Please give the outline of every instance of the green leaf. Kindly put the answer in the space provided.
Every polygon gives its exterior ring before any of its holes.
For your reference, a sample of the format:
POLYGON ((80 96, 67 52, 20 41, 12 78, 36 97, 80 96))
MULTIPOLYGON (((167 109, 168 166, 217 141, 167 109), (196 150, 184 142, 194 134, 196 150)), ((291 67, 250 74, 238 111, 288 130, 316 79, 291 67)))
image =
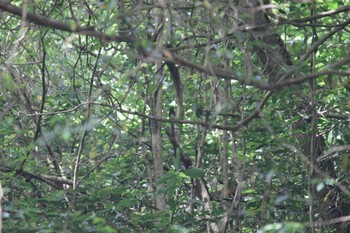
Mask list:
POLYGON ((186 175, 192 178, 198 178, 202 177, 205 173, 202 169, 198 168, 191 168, 185 172, 186 175))
POLYGON ((14 139, 16 136, 16 134, 12 134, 7 137, 10 141, 11 140, 14 139))
POLYGON ((102 224, 100 223, 104 224, 106 222, 104 218, 98 217, 94 217, 93 220, 93 224, 102 224))
POLYGON ((132 206, 133 205, 137 202, 136 201, 132 199, 125 199, 121 201, 117 204, 116 208, 117 207, 119 209, 120 209, 132 206))

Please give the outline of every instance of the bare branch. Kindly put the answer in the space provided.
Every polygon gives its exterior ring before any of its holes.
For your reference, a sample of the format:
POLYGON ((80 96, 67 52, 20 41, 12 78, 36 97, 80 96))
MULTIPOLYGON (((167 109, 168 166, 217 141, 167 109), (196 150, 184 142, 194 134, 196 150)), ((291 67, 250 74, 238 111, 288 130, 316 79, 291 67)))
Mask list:
MULTIPOLYGON (((93 27, 89 27, 85 28, 75 24, 75 23, 70 24, 62 23, 58 21, 39 16, 35 14, 27 12, 24 19, 35 23, 39 25, 51 27, 57 29, 64 31, 71 32, 75 32, 79 34, 99 38, 104 41, 109 41, 122 42, 133 43, 136 39, 132 36, 116 35, 107 35, 104 33, 95 31, 93 27)), ((15 6, 11 4, 7 3, 0 2, 0 9, 18 16, 23 17, 22 12, 23 14, 23 9, 15 6)))
POLYGON ((318 158, 317 161, 322 161, 330 159, 337 156, 337 155, 330 156, 333 154, 340 151, 346 151, 350 150, 350 146, 349 144, 347 145, 341 145, 333 146, 323 153, 323 155, 318 158))
MULTIPOLYGON (((309 165, 311 162, 304 153, 303 153, 294 146, 294 145, 283 143, 282 145, 286 148, 287 148, 293 153, 297 154, 305 164, 305 165, 309 165)), ((328 179, 332 179, 328 174, 323 172, 315 163, 312 168, 313 168, 313 171, 320 175, 324 178, 328 179)), ((350 197, 350 193, 349 189, 342 184, 335 180, 334 181, 335 186, 336 186, 348 196, 350 197)))
MULTIPOLYGON (((346 215, 348 216, 344 216, 328 220, 327 220, 320 222, 315 222, 314 226, 317 227, 333 225, 333 224, 345 222, 350 221, 350 215, 346 215)), ((308 223, 304 224, 307 225, 307 224, 308 223)))
POLYGON ((15 169, 4 165, 0 165, 0 171, 3 172, 7 173, 10 172, 17 172, 15 173, 27 179, 35 179, 43 182, 48 184, 53 187, 57 189, 62 189, 62 184, 72 185, 73 183, 71 180, 63 177, 57 176, 46 175, 38 174, 19 169, 15 169))

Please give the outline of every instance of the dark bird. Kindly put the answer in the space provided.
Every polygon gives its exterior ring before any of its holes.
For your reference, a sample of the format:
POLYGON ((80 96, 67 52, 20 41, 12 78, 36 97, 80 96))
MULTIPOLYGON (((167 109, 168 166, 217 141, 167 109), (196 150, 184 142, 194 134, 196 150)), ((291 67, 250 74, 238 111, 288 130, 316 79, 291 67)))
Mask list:
MULTIPOLYGON (((170 128, 167 128, 166 131, 167 134, 172 145, 173 145, 174 151, 174 156, 176 156, 176 152, 177 148, 181 148, 181 136, 179 130, 176 128, 175 127, 174 122, 171 122, 171 124, 170 128)), ((170 120, 174 120, 176 119, 176 115, 175 111, 173 107, 170 107, 169 110, 169 118, 170 120)))

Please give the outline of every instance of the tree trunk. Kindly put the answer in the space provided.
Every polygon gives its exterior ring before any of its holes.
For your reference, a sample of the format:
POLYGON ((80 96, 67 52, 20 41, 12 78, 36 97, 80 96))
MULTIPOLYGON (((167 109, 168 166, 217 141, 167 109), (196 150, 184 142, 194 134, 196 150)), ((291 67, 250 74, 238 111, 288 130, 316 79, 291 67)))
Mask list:
MULTIPOLYGON (((156 180, 160 179, 164 174, 161 141, 161 124, 158 120, 150 119, 151 126, 151 130, 152 150, 154 162, 154 174, 156 180)), ((157 118, 161 118, 162 114, 162 78, 163 72, 161 71, 162 67, 161 61, 156 61, 154 67, 156 87, 157 87, 150 97, 149 103, 151 111, 151 115, 157 118)), ((157 194, 155 195, 156 199, 156 208, 159 210, 164 210, 166 206, 165 194, 159 192, 164 188, 164 184, 159 184, 156 188, 157 194)), ((162 9, 156 8, 154 11, 154 15, 156 28, 160 28, 163 22, 162 9)), ((161 48, 163 43, 163 37, 162 31, 158 34, 157 43, 157 48, 161 48)))

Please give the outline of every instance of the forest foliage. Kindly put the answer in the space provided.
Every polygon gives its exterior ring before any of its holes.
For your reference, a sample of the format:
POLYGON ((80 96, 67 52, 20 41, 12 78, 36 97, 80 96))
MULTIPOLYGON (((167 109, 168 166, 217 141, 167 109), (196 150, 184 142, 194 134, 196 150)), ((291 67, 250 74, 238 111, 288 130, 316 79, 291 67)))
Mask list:
POLYGON ((0 220, 0 232, 48 232, 349 232, 350 210, 349 172, 350 142, 350 84, 349 80, 350 6, 348 0, 327 1, 305 0, 280 1, 276 0, 138 0, 116 1, 81 0, 75 1, 53 0, 47 1, 39 0, 23 1, 0 1, 0 220))

